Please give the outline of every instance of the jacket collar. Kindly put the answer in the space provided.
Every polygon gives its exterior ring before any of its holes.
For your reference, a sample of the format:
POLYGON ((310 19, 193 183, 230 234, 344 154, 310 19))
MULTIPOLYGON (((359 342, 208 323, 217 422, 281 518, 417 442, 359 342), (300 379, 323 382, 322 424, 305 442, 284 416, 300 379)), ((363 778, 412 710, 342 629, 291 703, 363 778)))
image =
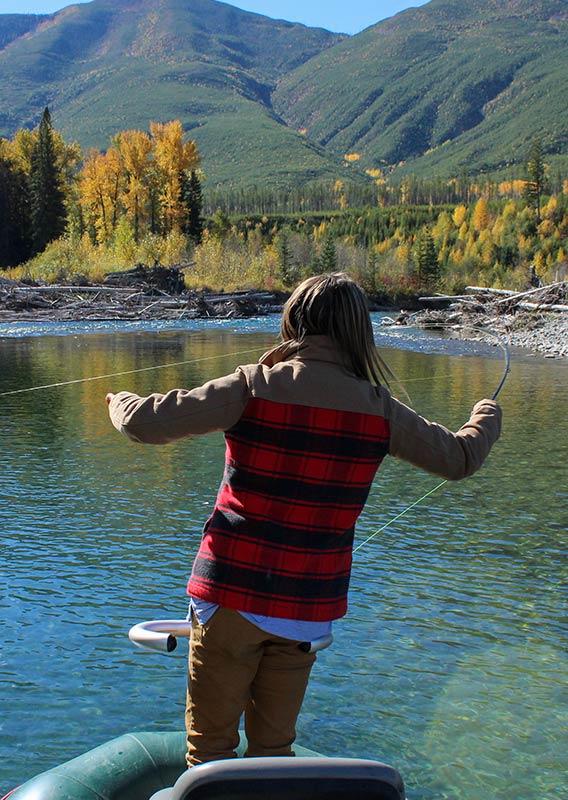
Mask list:
POLYGON ((344 360, 330 338, 323 335, 306 336, 302 341, 292 340, 286 341, 265 353, 259 360, 260 364, 271 367, 278 363, 291 359, 324 361, 344 365, 344 360))

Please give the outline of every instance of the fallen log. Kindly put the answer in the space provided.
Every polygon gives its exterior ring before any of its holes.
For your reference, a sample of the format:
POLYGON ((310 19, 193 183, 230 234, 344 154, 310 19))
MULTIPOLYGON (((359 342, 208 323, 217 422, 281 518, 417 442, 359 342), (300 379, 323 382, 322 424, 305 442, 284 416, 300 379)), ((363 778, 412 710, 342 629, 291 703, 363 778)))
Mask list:
POLYGON ((515 292, 510 290, 496 289, 486 287, 468 286, 464 290, 469 293, 474 293, 494 295, 503 295, 512 296, 516 294, 515 292))
POLYGON ((10 292, 15 292, 30 293, 34 292, 45 293, 56 292, 60 293, 73 292, 91 293, 102 292, 115 293, 119 294, 128 292, 132 293, 132 287, 90 286, 74 286, 49 284, 51 285, 29 286, 15 286, 10 288, 10 292))
POLYGON ((516 304, 519 308, 531 310, 545 311, 558 312, 568 312, 568 305, 559 304, 543 303, 521 302, 516 304))
POLYGON ((433 296, 419 297, 418 299, 422 302, 452 301, 467 300, 471 301, 471 296, 467 295, 448 295, 438 294, 433 296))
POLYGON ((550 284, 522 292, 518 293, 514 293, 509 297, 501 299, 496 301, 497 304, 506 303, 512 300, 521 299, 540 293, 546 293, 558 288, 566 285, 562 282, 550 284))

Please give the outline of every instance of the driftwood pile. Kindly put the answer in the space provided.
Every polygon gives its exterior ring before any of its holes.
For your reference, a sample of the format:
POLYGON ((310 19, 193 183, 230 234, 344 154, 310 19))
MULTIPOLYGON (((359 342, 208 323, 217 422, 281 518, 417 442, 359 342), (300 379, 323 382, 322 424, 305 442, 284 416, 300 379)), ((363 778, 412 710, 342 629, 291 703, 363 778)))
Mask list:
POLYGON ((420 297, 418 301, 430 307, 424 310, 413 312, 401 311, 396 319, 388 318, 387 324, 407 324, 432 326, 438 321, 442 324, 465 322, 470 324, 473 318, 477 324, 494 323, 498 326, 506 320, 510 322, 513 317, 524 311, 531 312, 536 320, 539 314, 568 312, 568 282, 564 281, 547 285, 521 292, 472 286, 465 288, 465 294, 452 296, 440 294, 420 297))
POLYGON ((568 311, 568 283, 564 281, 538 287, 522 292, 514 292, 507 290, 492 289, 481 287, 467 287, 465 295, 457 296, 437 295, 433 297, 420 297, 422 303, 446 301, 454 306, 468 306, 482 311, 491 304, 498 313, 509 313, 517 309, 525 309, 543 311, 568 311))
POLYGON ((488 328, 506 336, 510 344, 541 352, 552 357, 568 357, 568 282, 562 281, 520 292, 484 288, 475 286, 467 287, 463 295, 456 296, 438 295, 420 298, 426 309, 414 312, 401 311, 397 318, 387 318, 384 324, 397 325, 411 325, 430 328, 450 329, 452 336, 471 339, 476 337, 470 326, 488 328))
MULTIPOLYGON (((29 321, 94 321, 131 320, 188 320, 200 318, 244 318, 280 311, 285 298, 281 293, 244 291, 229 293, 194 292, 186 290, 183 281, 183 268, 138 267, 133 270, 109 274, 103 284, 94 285, 85 280, 76 279, 73 285, 32 285, 0 278, 0 322, 29 321)), ((438 295, 418 298, 424 307, 422 311, 402 311, 395 317, 384 317, 384 324, 447 328, 455 325, 453 336, 470 339, 476 337, 470 326, 489 328, 506 336, 511 344, 541 352, 552 357, 568 357, 568 282, 564 281, 517 292, 470 286, 459 296, 438 295)))
POLYGON ((128 271, 109 274, 102 285, 93 285, 85 281, 69 285, 29 285, 0 278, 0 322, 17 320, 92 321, 162 319, 171 320, 220 317, 225 318, 247 317, 267 313, 281 300, 271 293, 242 291, 229 294, 223 293, 192 292, 185 289, 181 269, 159 267, 149 268, 140 266, 128 271))

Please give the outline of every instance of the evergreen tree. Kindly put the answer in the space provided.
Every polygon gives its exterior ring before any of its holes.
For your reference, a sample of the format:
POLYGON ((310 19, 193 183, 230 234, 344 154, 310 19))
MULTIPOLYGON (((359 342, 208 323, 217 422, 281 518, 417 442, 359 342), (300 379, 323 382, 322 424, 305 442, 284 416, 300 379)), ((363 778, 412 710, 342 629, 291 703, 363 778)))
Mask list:
POLYGON ((322 273, 331 273, 337 271, 337 254, 335 244, 331 234, 327 234, 325 238, 320 252, 319 263, 322 273))
POLYGON ((435 288, 439 281, 440 277, 440 267, 437 253, 433 237, 428 226, 420 234, 418 239, 417 258, 418 276, 422 286, 429 288, 435 288))
POLYGON ((281 231, 276 238, 275 246, 280 278, 285 287, 289 287, 293 286, 299 281, 300 275, 300 271, 294 260, 290 249, 288 235, 287 231, 281 231))
POLYGON ((370 247, 368 251, 367 260, 367 267, 366 284, 364 287, 369 294, 374 294, 377 289, 377 254, 374 248, 370 247))
POLYGON ((546 176, 545 164, 543 160, 542 145, 541 140, 536 140, 532 145, 530 149, 526 164, 526 173, 525 198, 529 206, 536 210, 537 222, 540 223, 541 219, 541 199, 545 188, 546 176))
POLYGON ((31 243, 29 182, 24 172, 14 167, 7 161, 0 159, 0 268, 15 266, 27 260, 31 254, 31 243))
POLYGON ((32 153, 30 176, 32 237, 33 252, 38 253, 44 250, 48 243, 60 237, 65 230, 66 218, 66 212, 60 170, 58 165, 49 110, 46 106, 43 114, 38 133, 38 140, 32 153))
POLYGON ((311 258, 305 270, 305 277, 309 277, 318 275, 322 273, 321 263, 320 258, 315 248, 314 249, 311 258))
POLYGON ((211 235, 219 239, 225 239, 231 229, 231 223, 229 217, 221 208, 217 208, 211 219, 210 229, 211 235))
POLYGON ((201 183, 195 170, 191 170, 189 178, 184 177, 182 184, 183 197, 187 210, 186 222, 184 226, 184 231, 190 240, 195 244, 200 244, 202 240, 204 227, 203 208, 203 197, 201 183))

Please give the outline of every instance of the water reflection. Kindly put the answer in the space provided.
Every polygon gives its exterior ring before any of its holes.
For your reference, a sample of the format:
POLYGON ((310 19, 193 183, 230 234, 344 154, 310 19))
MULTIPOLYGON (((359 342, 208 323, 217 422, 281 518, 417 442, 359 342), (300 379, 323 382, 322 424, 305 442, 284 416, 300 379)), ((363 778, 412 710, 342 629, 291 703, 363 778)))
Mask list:
MULTIPOLYGON (((183 365, 0 397, 2 472, 0 488, 3 642, 0 658, 0 794, 28 777, 125 731, 181 728, 185 673, 184 653, 169 660, 134 651, 125 636, 135 621, 185 614, 184 584, 222 472, 223 437, 216 435, 159 448, 137 446, 120 438, 107 422, 103 400, 106 391, 129 387, 142 393, 201 382, 255 358, 275 342, 275 321, 255 331, 248 320, 243 334, 229 328, 114 332, 0 338, 0 392, 184 361, 183 365)), ((484 796, 533 800, 562 797, 567 724, 565 615, 568 523, 566 364, 517 356, 501 398, 505 413, 505 433, 482 472, 466 482, 447 485, 373 539, 355 555, 349 615, 336 628, 336 644, 320 655, 300 726, 300 742, 325 753, 380 758, 399 767, 412 800, 475 800, 484 796)), ((384 351, 419 411, 454 428, 463 421, 476 397, 490 394, 500 379, 503 365, 496 350, 423 337, 412 347, 384 351)), ((358 542, 365 539, 438 483, 437 479, 387 459, 359 525, 358 542)))

